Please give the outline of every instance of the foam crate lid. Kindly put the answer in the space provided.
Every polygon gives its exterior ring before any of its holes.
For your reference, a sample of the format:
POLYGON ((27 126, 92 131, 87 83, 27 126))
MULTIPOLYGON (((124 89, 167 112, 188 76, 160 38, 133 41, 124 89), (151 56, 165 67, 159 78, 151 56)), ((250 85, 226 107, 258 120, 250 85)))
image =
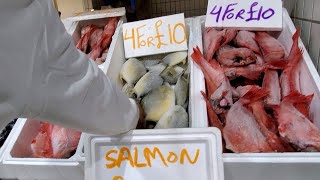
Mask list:
POLYGON ((224 172, 222 158, 222 143, 220 131, 216 128, 186 128, 182 129, 140 130, 134 130, 122 135, 107 137, 92 135, 85 136, 85 154, 86 158, 85 167, 85 179, 89 180, 93 179, 97 180, 101 179, 146 180, 150 179, 155 180, 223 180, 224 178, 224 172), (108 167, 107 164, 112 165, 114 162, 116 166, 108 167), (115 163, 119 158, 121 163, 115 163), (131 154, 132 161, 128 160, 131 154), (141 168, 136 166, 140 164, 141 168), (127 159, 122 161, 120 159, 127 159))

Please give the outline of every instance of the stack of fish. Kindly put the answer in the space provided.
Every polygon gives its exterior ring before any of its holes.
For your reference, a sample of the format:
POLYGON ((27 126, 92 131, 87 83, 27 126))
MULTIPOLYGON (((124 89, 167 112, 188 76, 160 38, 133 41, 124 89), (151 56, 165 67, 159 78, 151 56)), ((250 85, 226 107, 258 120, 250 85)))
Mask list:
POLYGON ((127 94, 131 98, 135 98, 141 105, 145 119, 144 123, 140 123, 140 128, 183 128, 188 127, 188 114, 186 110, 188 105, 188 100, 189 78, 187 58, 187 52, 177 52, 166 55, 162 60, 139 60, 135 58, 128 59, 123 65, 119 77, 127 83, 123 87, 123 92, 127 94))
POLYGON ((116 17, 113 17, 109 18, 107 23, 103 29, 101 26, 101 28, 95 25, 88 25, 82 28, 81 31, 81 37, 76 46, 79 49, 83 52, 87 54, 87 56, 93 60, 99 65, 104 63, 106 59, 112 39, 118 23, 118 18, 116 17))
POLYGON ((299 68, 302 57, 302 51, 298 46, 298 42, 300 31, 296 31, 292 38, 293 44, 289 53, 285 51, 282 44, 267 32, 260 32, 240 31, 233 29, 226 29, 220 30, 213 28, 206 28, 204 34, 204 57, 200 52, 199 48, 195 48, 191 58, 200 66, 205 76, 208 97, 205 92, 201 92, 207 105, 208 117, 209 125, 217 127, 222 131, 225 148, 225 152, 245 153, 266 152, 320 151, 320 132, 319 128, 315 126, 309 112, 309 107, 314 95, 303 95, 301 92, 299 74, 299 68))
POLYGON ((17 120, 16 118, 15 120, 11 121, 4 129, 0 131, 0 148, 2 147, 5 141, 9 135, 15 124, 17 120))
POLYGON ((39 132, 32 142, 31 144, 32 156, 32 157, 39 158, 69 158, 72 154, 72 153, 76 151, 80 139, 81 133, 81 132, 76 131, 68 129, 55 125, 44 122, 41 122, 39 132))

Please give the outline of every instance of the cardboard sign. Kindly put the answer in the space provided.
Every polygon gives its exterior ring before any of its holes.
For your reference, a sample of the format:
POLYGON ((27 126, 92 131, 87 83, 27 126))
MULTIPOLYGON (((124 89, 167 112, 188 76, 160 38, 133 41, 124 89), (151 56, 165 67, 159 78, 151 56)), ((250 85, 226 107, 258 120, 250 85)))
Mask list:
POLYGON ((176 14, 178 15, 165 16, 163 17, 146 20, 123 24, 123 37, 124 41, 125 53, 126 58, 145 56, 148 55, 165 53, 178 51, 187 50, 187 41, 186 28, 184 18, 184 14, 176 14))
POLYGON ((251 30, 282 30, 282 0, 219 0, 209 0, 208 3, 206 18, 205 27, 212 27, 233 28, 251 30))
POLYGON ((97 137, 89 140, 89 145, 84 147, 90 147, 84 151, 89 154, 86 157, 86 179, 105 180, 165 180, 192 180, 196 179, 207 180, 223 180, 223 173, 221 137, 220 132, 216 129, 179 129, 178 132, 174 132, 178 130, 147 130, 135 131, 131 134, 120 137, 114 137, 110 138, 104 137, 97 137))

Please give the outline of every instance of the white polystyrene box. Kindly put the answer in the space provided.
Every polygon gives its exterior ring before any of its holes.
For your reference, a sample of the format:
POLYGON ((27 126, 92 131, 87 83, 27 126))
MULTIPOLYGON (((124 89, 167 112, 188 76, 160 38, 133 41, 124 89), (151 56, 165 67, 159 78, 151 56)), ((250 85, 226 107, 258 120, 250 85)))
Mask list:
MULTIPOLYGON (((320 153, 298 152, 293 153, 242 153, 238 154, 234 153, 224 153, 223 157, 225 174, 225 178, 229 180, 280 180, 299 180, 303 179, 310 180, 316 180, 320 179, 320 153)), ((314 97, 311 106, 310 110, 312 118, 317 126, 320 127, 320 78, 305 47, 299 38, 299 46, 302 47, 304 52, 300 70, 300 81, 302 93, 308 95, 314 93, 314 97)), ((296 29, 285 8, 283 11, 283 30, 280 32, 274 32, 274 36, 282 43, 289 53, 292 45, 292 36, 296 30, 296 29)), ((203 51, 202 36, 205 26, 205 16, 196 17, 194 24, 195 28, 199 30, 198 33, 197 43, 201 50, 203 51)), ((202 123, 207 125, 207 116, 201 120, 205 121, 202 123)), ((207 112, 206 107, 200 110, 206 114, 207 112)), ((205 81, 203 77, 201 81, 205 81)))
MULTIPOLYGON (((85 151, 86 155, 85 172, 85 180, 115 179, 148 180, 192 180, 196 179, 203 180, 224 180, 222 156, 222 143, 220 131, 216 128, 182 128, 178 129, 134 130, 124 134, 109 137, 90 135, 86 135, 85 140, 85 151), (111 151, 120 153, 123 148, 128 149, 135 162, 133 167, 128 161, 124 161, 119 167, 107 168, 105 164, 109 164, 107 160, 111 151), (139 168, 134 165, 145 163, 148 156, 147 150, 153 151, 154 155, 149 156, 149 165, 139 168), (184 157, 181 153, 184 149, 192 160, 193 158, 193 164, 187 161, 181 162, 184 157), (177 159, 175 162, 169 161, 170 155, 175 154, 177 159), (123 178, 114 178, 119 176, 123 178), (156 154, 155 148, 158 150, 156 154), (160 157, 163 157, 162 161, 160 157)), ((116 154, 111 157, 116 159, 116 154)), ((127 152, 125 156, 131 156, 127 152)))
POLYGON ((2 162, 5 156, 5 153, 8 148, 7 149, 8 144, 12 141, 12 137, 18 132, 16 131, 20 131, 22 127, 23 123, 21 120, 17 120, 12 129, 10 133, 2 147, 0 149, 0 178, 7 178, 11 176, 9 171, 7 170, 5 165, 1 164, 4 162, 2 162))
POLYGON ((38 158, 24 158, 31 156, 31 148, 30 146, 32 141, 39 132, 40 125, 40 121, 28 119, 18 119, 21 121, 20 128, 15 132, 10 141, 4 154, 3 164, 7 173, 10 174, 5 178, 30 179, 52 179, 50 180, 64 179, 68 180, 73 179, 83 179, 83 159, 80 154, 83 146, 83 134, 82 134, 79 142, 78 147, 74 155, 67 159, 60 159, 38 158))
MULTIPOLYGON (((75 45, 76 45, 81 36, 81 29, 87 25, 93 24, 96 25, 101 26, 105 26, 107 22, 108 17, 103 17, 105 18, 93 19, 84 19, 80 21, 76 21, 71 23, 70 21, 65 20, 65 26, 67 30, 68 33, 71 34, 74 40, 75 45)), ((115 37, 119 36, 119 31, 116 30, 122 25, 122 23, 127 20, 126 19, 125 17, 121 16, 117 25, 117 27, 113 36, 112 35, 112 40, 109 49, 106 59, 104 63, 100 65, 97 66, 102 70, 107 66, 110 60, 112 52, 113 52, 114 44, 115 43, 114 41, 115 37)))
MULTIPOLYGON (((196 36, 194 34, 193 27, 193 18, 186 18, 185 23, 187 32, 188 42, 188 59, 190 75, 189 88, 189 104, 188 108, 189 116, 189 127, 205 127, 202 122, 203 117, 207 115, 202 112, 196 109, 200 109, 205 106, 202 101, 199 101, 198 92, 200 92, 198 86, 204 86, 199 78, 200 71, 194 68, 194 64, 191 58, 192 49, 195 45, 196 40, 196 36)), ((122 31, 122 27, 118 28, 116 33, 121 35, 114 37, 115 45, 114 49, 112 47, 111 58, 107 62, 111 64, 106 65, 104 69, 104 73, 116 83, 120 88, 124 85, 120 78, 119 74, 122 66, 126 60, 125 56, 123 40, 122 31)), ((142 58, 148 59, 147 56, 142 58)))

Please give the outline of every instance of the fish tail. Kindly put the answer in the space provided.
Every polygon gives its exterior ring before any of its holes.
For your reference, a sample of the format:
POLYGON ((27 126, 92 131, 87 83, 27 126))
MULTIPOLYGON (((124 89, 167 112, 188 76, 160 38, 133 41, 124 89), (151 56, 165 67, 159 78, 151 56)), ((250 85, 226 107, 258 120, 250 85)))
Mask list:
POLYGON ((307 96, 302 94, 297 91, 295 91, 291 93, 285 97, 284 97, 283 101, 294 103, 305 103, 310 104, 313 98, 314 94, 308 95, 307 96))
POLYGON ((303 51, 302 48, 299 48, 299 41, 300 33, 300 29, 299 30, 298 28, 292 37, 293 44, 292 45, 288 59, 292 61, 292 66, 297 65, 300 61, 302 58, 303 51))
POLYGON ((193 52, 191 56, 194 61, 199 65, 201 64, 201 59, 204 58, 198 46, 195 48, 193 48, 193 52))

